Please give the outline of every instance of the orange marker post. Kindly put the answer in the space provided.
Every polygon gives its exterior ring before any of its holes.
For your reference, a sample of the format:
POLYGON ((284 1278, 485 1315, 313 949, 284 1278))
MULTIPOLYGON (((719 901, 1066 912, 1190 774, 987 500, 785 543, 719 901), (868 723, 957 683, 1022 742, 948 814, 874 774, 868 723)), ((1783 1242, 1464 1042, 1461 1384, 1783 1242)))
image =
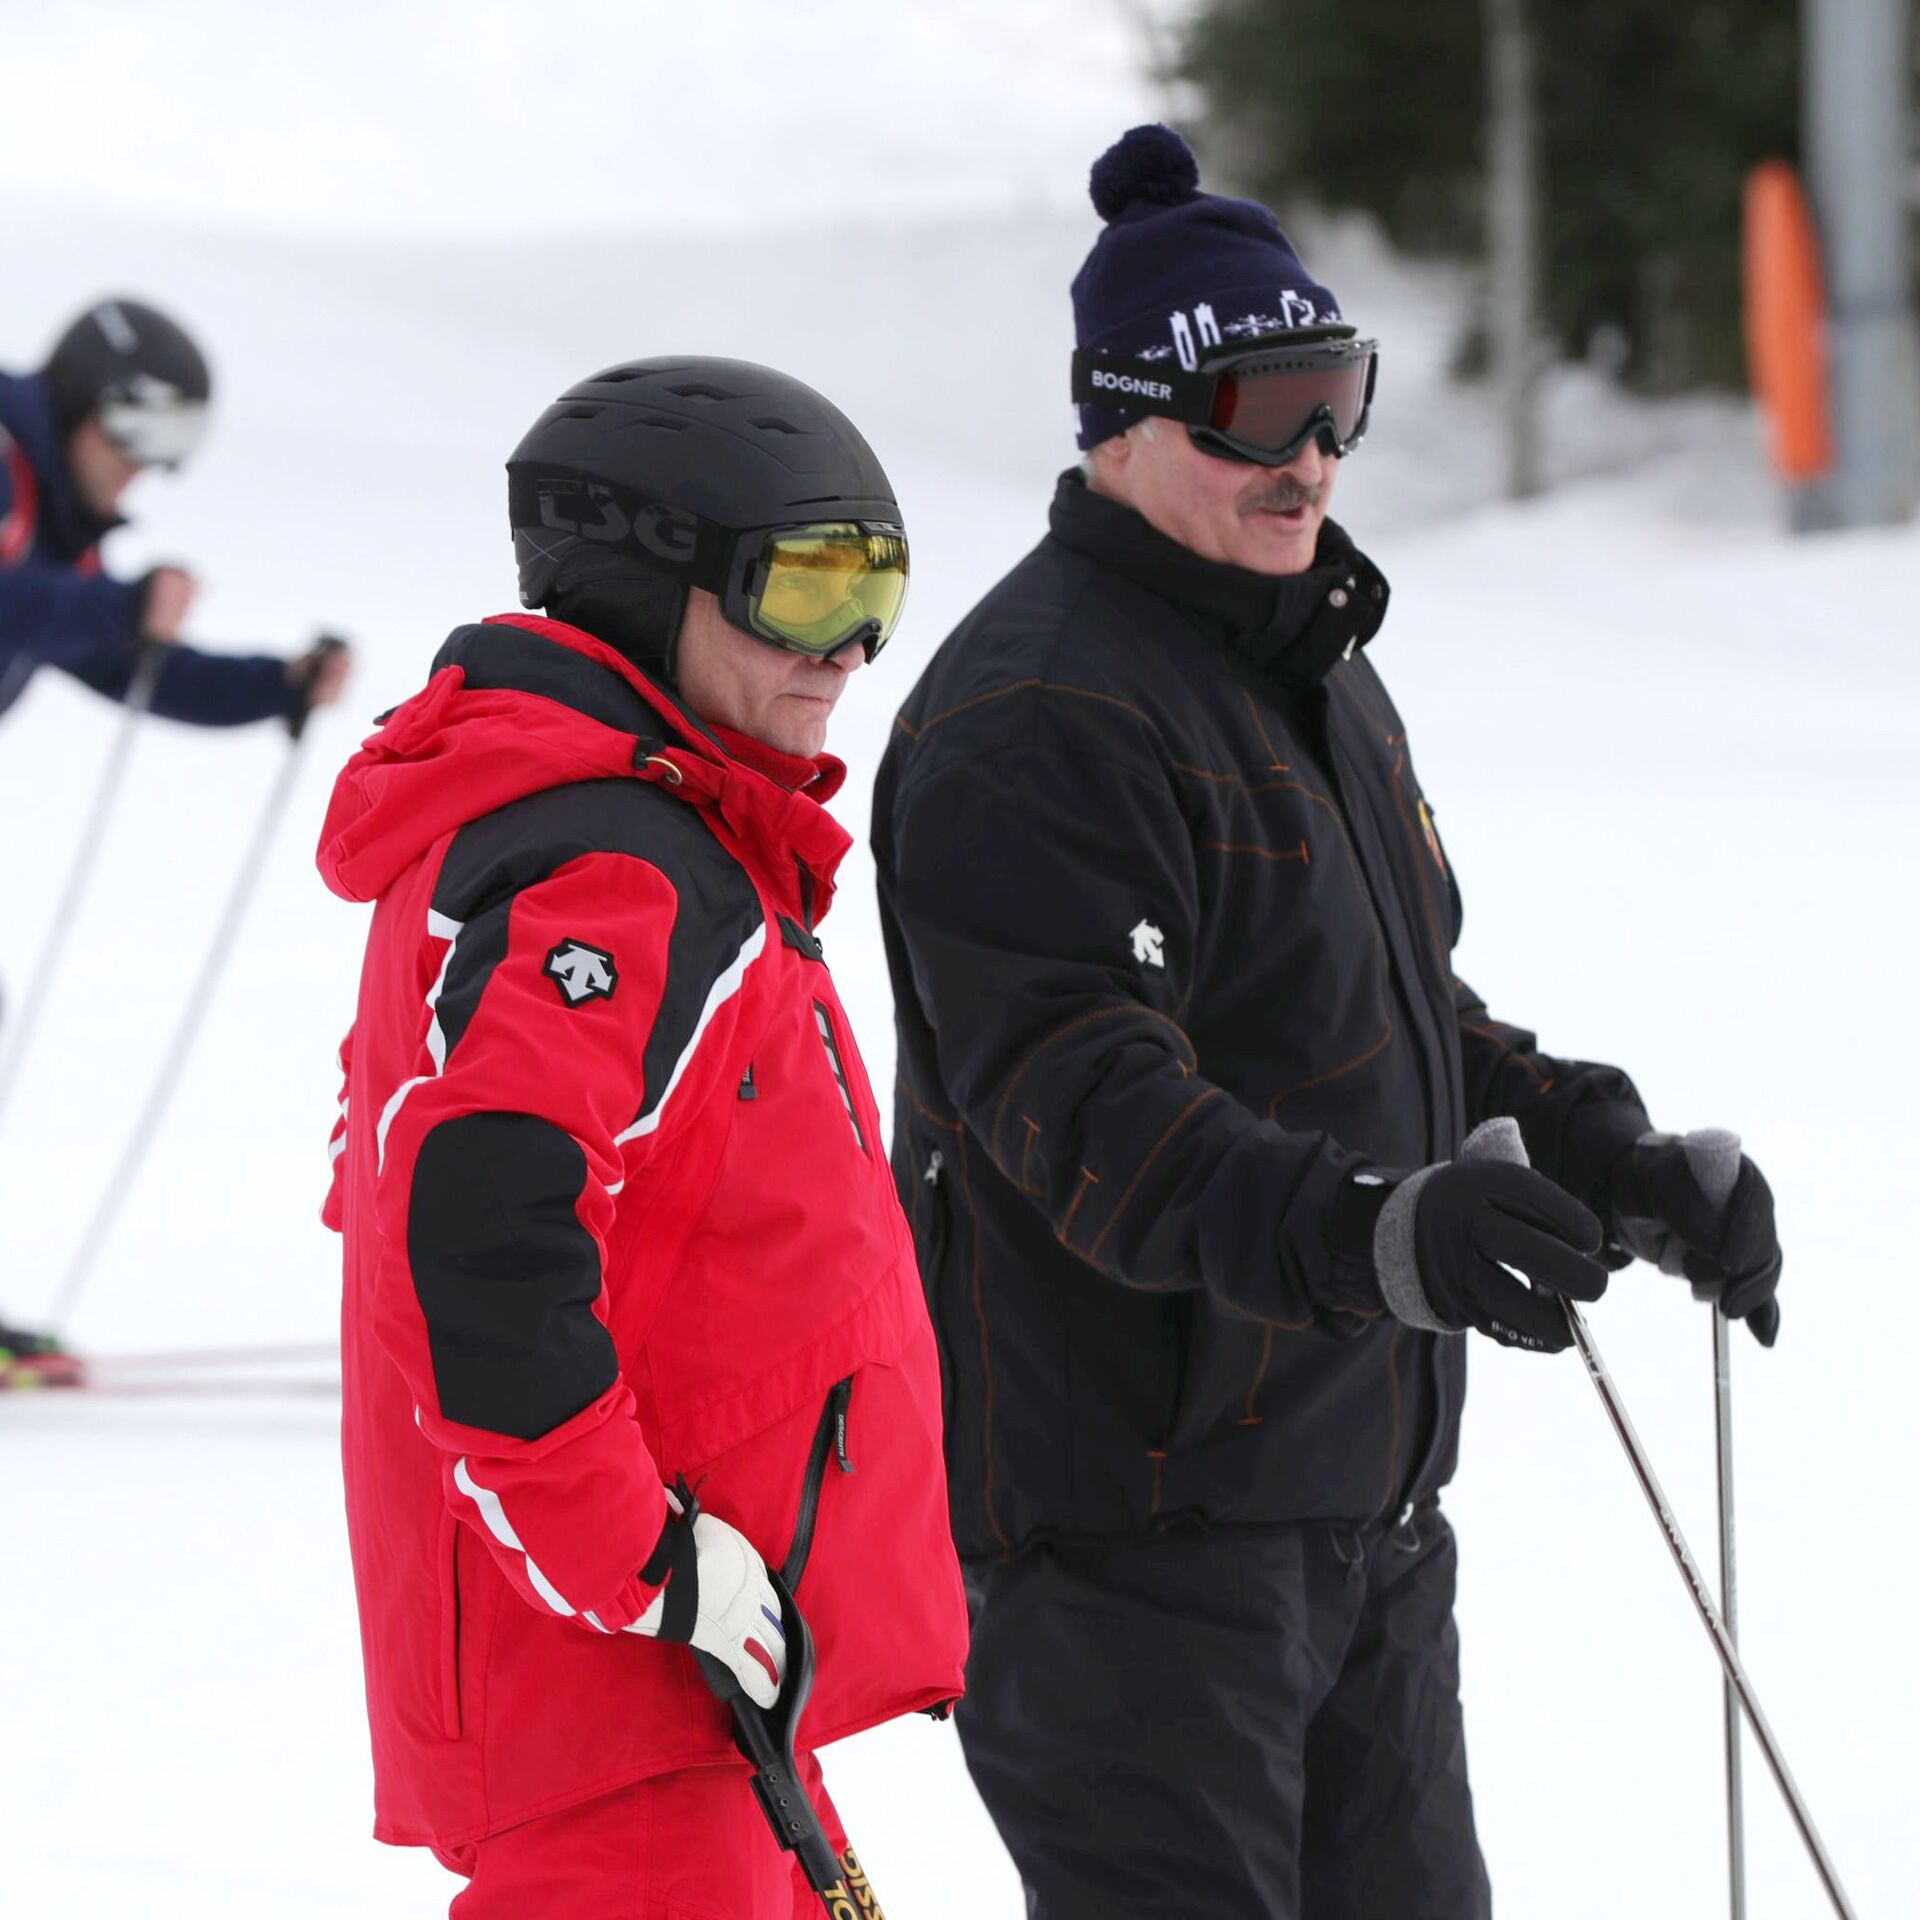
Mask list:
POLYGON ((1744 323, 1751 384, 1769 419, 1772 464, 1785 483, 1801 486, 1830 474, 1834 461, 1827 360, 1827 317, 1821 254, 1812 216, 1795 170, 1782 160, 1762 163, 1749 176, 1744 195, 1743 244, 1744 323))

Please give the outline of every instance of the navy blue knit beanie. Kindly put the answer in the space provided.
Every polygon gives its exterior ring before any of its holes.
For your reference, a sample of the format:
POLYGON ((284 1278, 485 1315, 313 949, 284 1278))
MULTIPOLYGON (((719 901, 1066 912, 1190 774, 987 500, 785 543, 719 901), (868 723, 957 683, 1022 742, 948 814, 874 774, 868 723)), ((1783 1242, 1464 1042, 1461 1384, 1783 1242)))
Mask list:
MULTIPOLYGON (((1092 167, 1089 194, 1106 225, 1072 284, 1077 346, 1153 361, 1175 358, 1190 371, 1208 349, 1298 328, 1342 323, 1335 296, 1311 277, 1270 211, 1259 204, 1200 192, 1197 161, 1184 139, 1166 125, 1151 124, 1127 131, 1092 167)), ((1133 426, 1141 414, 1081 404, 1077 444, 1084 450, 1133 426)))

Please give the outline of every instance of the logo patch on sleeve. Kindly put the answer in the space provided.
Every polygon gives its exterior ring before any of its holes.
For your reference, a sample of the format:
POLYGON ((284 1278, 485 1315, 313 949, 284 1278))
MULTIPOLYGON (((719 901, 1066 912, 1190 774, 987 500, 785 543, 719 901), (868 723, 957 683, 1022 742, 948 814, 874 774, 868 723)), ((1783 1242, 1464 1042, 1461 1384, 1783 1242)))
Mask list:
POLYGON ((1164 932, 1156 925, 1144 917, 1130 932, 1133 957, 1138 964, 1165 970, 1164 932))
POLYGON ((617 984, 617 970, 611 954, 571 938, 553 949, 547 956, 544 972, 554 980, 566 1005, 576 1007, 594 999, 611 999, 617 984))

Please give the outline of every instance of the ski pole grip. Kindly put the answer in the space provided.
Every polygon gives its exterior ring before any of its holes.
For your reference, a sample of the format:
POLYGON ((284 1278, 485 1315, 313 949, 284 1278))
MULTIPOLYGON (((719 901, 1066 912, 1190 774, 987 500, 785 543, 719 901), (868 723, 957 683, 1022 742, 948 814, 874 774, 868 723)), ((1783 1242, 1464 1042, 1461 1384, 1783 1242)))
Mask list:
POLYGON ((1683 1137, 1681 1144, 1689 1166, 1702 1190, 1717 1209, 1724 1208, 1737 1181, 1742 1157, 1742 1144, 1739 1134, 1726 1129, 1710 1128, 1692 1131, 1683 1137))
POLYGON ((1531 1165, 1518 1122, 1509 1116, 1499 1116, 1482 1122, 1470 1133, 1459 1154, 1462 1160, 1497 1160, 1523 1166, 1531 1165))
POLYGON ((770 1568, 767 1575, 778 1599, 788 1651, 787 1674, 773 1708, 762 1710, 749 1698, 728 1664, 702 1651, 693 1649, 696 1664, 709 1690, 731 1711, 737 1747, 750 1764, 752 1788, 780 1848, 795 1855, 812 1888, 827 1902, 829 1911, 838 1911, 829 1897, 843 1893, 841 1866, 802 1781, 795 1751, 795 1729, 812 1689, 814 1656, 811 1634, 785 1581, 770 1568))
MULTIPOLYGON (((1689 1164, 1703 1191, 1717 1208, 1725 1208, 1738 1178, 1742 1157, 1741 1136, 1727 1129, 1700 1129, 1683 1136, 1682 1146, 1689 1164)), ((1779 1307, 1777 1301, 1769 1300, 1749 1315, 1749 1327, 1760 1344, 1771 1347, 1779 1330, 1779 1307)))
POLYGON ((330 634, 321 634, 301 663, 294 706, 288 717, 288 728, 291 739, 300 741, 313 711, 312 693, 322 667, 327 660, 346 651, 348 643, 340 637, 330 634))

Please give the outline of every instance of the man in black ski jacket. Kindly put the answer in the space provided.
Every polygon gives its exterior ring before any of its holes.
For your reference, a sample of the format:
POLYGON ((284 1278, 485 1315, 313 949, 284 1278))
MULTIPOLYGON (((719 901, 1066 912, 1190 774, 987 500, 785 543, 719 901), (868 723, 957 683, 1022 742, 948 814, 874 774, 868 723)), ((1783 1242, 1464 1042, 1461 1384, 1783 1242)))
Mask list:
POLYGON ((1547 1057, 1451 972, 1461 899, 1394 708, 1363 650, 1382 626, 1388 583, 1325 513, 1338 463, 1365 431, 1375 360, 1262 208, 1199 193, 1192 155, 1167 128, 1141 128, 1094 168, 1094 203, 1109 223, 1076 282, 1075 390, 1087 469, 1062 476, 1045 538, 950 636, 903 709, 876 788, 875 849, 899 1035, 894 1170, 911 1213, 944 1361, 951 1509, 975 1620, 961 1739, 1039 1920, 1136 1915, 1482 1916, 1490 1910, 1465 1773, 1453 1621, 1454 1541, 1437 1500, 1454 1467, 1468 1328, 1531 1350, 1566 1346, 1560 1294, 1592 1300, 1625 1250, 1677 1250, 1696 1284, 1771 1341, 1779 1259, 1767 1186, 1750 1162, 1716 1205, 1618 1070, 1547 1057), (1535 1170, 1456 1157, 1471 1126, 1497 1114, 1518 1119, 1535 1170))

